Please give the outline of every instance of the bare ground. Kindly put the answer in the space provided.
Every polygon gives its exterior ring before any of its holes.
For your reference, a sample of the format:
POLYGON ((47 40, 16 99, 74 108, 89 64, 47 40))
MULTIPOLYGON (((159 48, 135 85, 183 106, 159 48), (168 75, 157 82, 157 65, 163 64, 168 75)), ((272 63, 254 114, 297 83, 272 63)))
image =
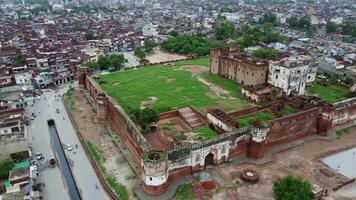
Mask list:
POLYGON ((108 130, 107 124, 99 124, 94 122, 95 115, 94 111, 89 102, 81 91, 75 91, 72 98, 75 104, 75 108, 72 112, 72 114, 80 131, 83 136, 85 141, 88 141, 95 145, 101 153, 105 161, 104 166, 108 172, 115 176, 117 181, 121 184, 125 186, 129 195, 129 199, 135 199, 132 191, 134 187, 138 182, 138 178, 126 160, 124 156, 115 144, 113 139, 108 130))
POLYGON ((349 133, 337 139, 331 140, 326 140, 316 139, 304 144, 285 151, 274 154, 271 162, 263 165, 247 164, 238 165, 224 164, 217 167, 215 169, 221 177, 218 181, 220 185, 220 189, 215 195, 216 199, 225 199, 223 198, 246 200, 274 200, 272 188, 273 184, 278 178, 291 174, 296 175, 308 180, 313 184, 315 184, 322 188, 328 189, 330 196, 340 196, 340 194, 332 192, 331 188, 348 179, 328 167, 320 161, 320 159, 332 153, 337 152, 356 146, 356 126, 349 133), (239 177, 239 173, 246 168, 251 168, 256 170, 260 176, 260 181, 255 184, 244 183, 239 177), (322 173, 323 169, 327 171, 326 175, 322 173))
POLYGON ((155 50, 153 53, 146 56, 146 59, 149 60, 150 63, 157 63, 171 61, 180 59, 184 59, 188 57, 184 56, 167 52, 160 50, 155 50))

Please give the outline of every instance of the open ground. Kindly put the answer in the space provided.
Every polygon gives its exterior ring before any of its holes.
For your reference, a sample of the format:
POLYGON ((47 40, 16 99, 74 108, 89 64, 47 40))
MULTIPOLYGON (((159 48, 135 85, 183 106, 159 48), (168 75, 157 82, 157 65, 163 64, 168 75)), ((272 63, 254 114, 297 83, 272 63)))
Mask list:
POLYGON ((169 66, 161 65, 156 65, 102 75, 100 75, 97 81, 105 91, 122 105, 126 111, 142 107, 143 102, 146 106, 151 101, 151 106, 161 112, 169 111, 169 110, 191 106, 197 109, 203 113, 209 108, 215 107, 220 108, 225 111, 234 111, 249 107, 250 105, 241 94, 239 89, 233 81, 208 74, 209 58, 201 58, 187 61, 178 61, 169 66), (202 78, 206 81, 201 81, 202 78))
MULTIPOLYGON (((219 187, 214 192, 210 192, 210 197, 214 199, 231 199, 248 200, 252 199, 257 200, 274 200, 272 188, 273 184, 278 178, 291 174, 296 175, 308 180, 313 184, 315 184, 322 188, 328 189, 329 193, 329 199, 337 199, 336 196, 340 197, 340 192, 332 192, 331 188, 335 187, 347 179, 336 171, 333 170, 320 161, 321 159, 330 154, 344 150, 356 146, 356 127, 354 126, 345 133, 335 139, 322 139, 318 136, 311 136, 309 141, 303 144, 281 152, 273 154, 271 162, 262 165, 250 164, 237 164, 234 162, 223 164, 207 171, 203 173, 209 173, 210 179, 217 180, 219 187), (239 176, 241 171, 247 168, 254 169, 260 174, 260 181, 255 184, 244 183, 239 176)), ((190 199, 195 199, 191 193, 191 186, 185 186, 182 189, 184 194, 190 195, 190 199)), ((179 190, 175 199, 181 199, 182 195, 179 190)), ((344 193, 348 195, 350 191, 344 193)))
POLYGON ((106 179, 111 187, 115 190, 116 193, 120 193, 120 199, 135 199, 132 189, 138 182, 138 178, 131 167, 121 151, 119 149, 114 139, 111 135, 106 124, 99 123, 95 123, 96 112, 91 105, 82 91, 75 90, 69 98, 70 98, 69 104, 71 108, 71 112, 75 122, 88 147, 89 151, 97 162, 102 171, 104 171, 106 179))

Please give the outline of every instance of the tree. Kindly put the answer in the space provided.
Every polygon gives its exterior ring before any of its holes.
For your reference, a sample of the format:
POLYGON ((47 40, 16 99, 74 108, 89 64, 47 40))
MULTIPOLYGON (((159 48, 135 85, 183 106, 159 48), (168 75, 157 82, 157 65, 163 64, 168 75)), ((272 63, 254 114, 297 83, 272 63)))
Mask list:
POLYGON ((143 48, 136 48, 134 52, 134 55, 141 59, 144 59, 146 57, 146 53, 143 48))
POLYGON ((26 59, 24 55, 20 53, 21 54, 16 54, 15 58, 14 59, 14 63, 17 64, 25 64, 26 63, 26 59))
POLYGON ((97 62, 98 67, 102 70, 108 69, 109 65, 110 65, 110 61, 109 60, 106 56, 100 55, 97 62))
POLYGON ((288 175, 288 176, 281 178, 274 183, 273 188, 274 195, 276 200, 314 200, 314 195, 313 191, 312 186, 308 181, 302 179, 302 178, 291 175, 288 175))
POLYGON ((266 13, 263 15, 263 22, 265 23, 269 23, 273 25, 275 25, 277 22, 277 17, 274 13, 270 12, 266 13))
POLYGON ((260 48, 256 50, 255 49, 252 53, 252 56, 264 59, 271 58, 276 58, 278 55, 277 51, 273 49, 269 48, 260 48))
POLYGON ((338 26, 336 23, 332 22, 329 22, 327 23, 325 28, 327 33, 335 32, 337 30, 338 26))
POLYGON ((133 121, 139 125, 142 129, 143 133, 148 133, 150 130, 150 126, 153 122, 157 122, 159 120, 159 116, 157 111, 155 109, 151 108, 144 108, 143 110, 137 109, 132 112, 132 117, 133 121))
POLYGON ((93 40, 94 38, 94 34, 91 32, 86 32, 85 35, 84 35, 87 40, 93 40))
POLYGON ((122 66, 126 61, 127 63, 127 59, 124 58, 124 55, 120 54, 113 54, 109 56, 108 61, 110 66, 115 68, 117 69, 121 69, 122 66))
POLYGON ((312 28, 312 26, 310 18, 306 17, 303 17, 299 19, 295 16, 291 16, 286 19, 287 24, 292 28, 296 28, 306 30, 311 30, 312 28))
POLYGON ((9 170, 14 166, 14 162, 9 158, 2 160, 0 160, 0 179, 4 179, 8 177, 9 173, 9 170))
POLYGON ((151 53, 154 47, 158 46, 157 45, 152 39, 147 39, 144 44, 144 49, 146 53, 151 53))
POLYGON ((289 26, 295 28, 293 27, 297 27, 298 22, 298 18, 295 16, 290 16, 292 17, 288 17, 286 20, 286 21, 289 26))
POLYGON ((356 24, 354 24, 350 22, 346 23, 342 25, 342 30, 343 34, 353 36, 351 37, 356 37, 356 24))
POLYGON ((216 37, 218 40, 222 40, 231 38, 235 38, 236 37, 236 33, 235 29, 234 24, 233 24, 229 22, 223 22, 216 30, 216 37))

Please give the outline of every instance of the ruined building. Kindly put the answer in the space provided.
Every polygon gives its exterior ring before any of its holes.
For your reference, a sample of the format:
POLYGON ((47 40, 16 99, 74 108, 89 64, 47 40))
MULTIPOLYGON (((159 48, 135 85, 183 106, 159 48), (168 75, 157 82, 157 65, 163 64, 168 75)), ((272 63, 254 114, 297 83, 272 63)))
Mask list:
POLYGON ((210 73, 222 76, 231 79, 240 84, 246 86, 253 86, 262 84, 266 83, 267 72, 268 68, 268 62, 263 60, 251 57, 244 54, 234 52, 229 49, 219 48, 221 49, 215 49, 211 50, 210 56, 211 64, 210 69, 210 73))

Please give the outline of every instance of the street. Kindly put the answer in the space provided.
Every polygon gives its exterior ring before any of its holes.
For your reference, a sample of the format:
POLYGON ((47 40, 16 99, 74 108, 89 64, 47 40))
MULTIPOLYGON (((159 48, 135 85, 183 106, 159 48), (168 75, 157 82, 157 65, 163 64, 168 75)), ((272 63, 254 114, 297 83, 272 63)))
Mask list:
MULTIPOLYGON (((63 87, 56 93, 52 90, 47 90, 42 94, 41 99, 36 101, 33 107, 29 106, 27 110, 27 117, 34 113, 37 115, 28 128, 29 140, 33 147, 34 152, 42 152, 46 160, 54 158, 54 150, 50 142, 49 129, 47 123, 47 119, 52 119, 55 121, 60 139, 65 144, 71 144, 74 148, 70 152, 66 150, 66 154, 69 161, 72 165, 71 169, 80 192, 83 199, 94 199, 92 200, 101 199, 99 200, 109 199, 107 195, 103 189, 95 172, 83 149, 64 107, 63 103, 59 97, 58 99, 58 94, 62 95, 69 87, 63 87), (55 112, 58 108, 59 113, 55 112), (79 147, 76 148, 76 143, 79 147)), ((44 189, 46 198, 50 200, 63 199, 63 200, 70 199, 68 193, 64 179, 61 171, 57 168, 49 168, 40 173, 39 178, 46 185, 44 189)))

